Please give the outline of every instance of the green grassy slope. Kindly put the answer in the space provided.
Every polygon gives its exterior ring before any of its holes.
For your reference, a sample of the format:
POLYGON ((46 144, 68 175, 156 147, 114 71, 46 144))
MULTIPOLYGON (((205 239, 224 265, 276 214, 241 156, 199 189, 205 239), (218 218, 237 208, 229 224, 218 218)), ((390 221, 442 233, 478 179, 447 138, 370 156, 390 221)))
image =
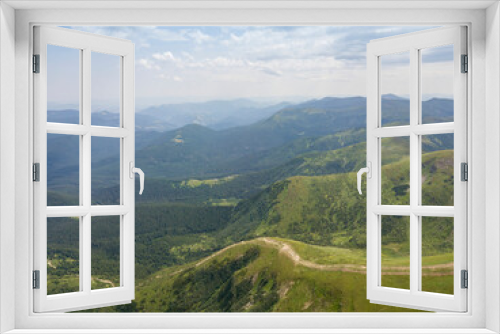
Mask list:
MULTIPOLYGON (((365 251, 330 247, 314 246, 291 240, 275 238, 259 238, 233 245, 199 261, 179 266, 164 269, 137 283, 136 298, 132 304, 123 306, 101 309, 97 311, 166 312, 398 312, 411 310, 380 305, 370 303, 366 298, 365 282, 366 278, 365 251)), ((429 287, 435 287, 446 283, 450 273, 444 268, 424 273, 429 287)), ((383 271, 389 273, 383 277, 389 284, 404 280, 408 281, 408 277, 390 274, 402 264, 395 257, 383 271)))
POLYGON ((288 257, 284 255, 274 246, 260 242, 238 245, 199 265, 188 265, 183 268, 170 268, 156 274, 141 284, 137 289, 136 310, 144 312, 241 312, 310 312, 319 311, 323 312, 395 310, 397 308, 379 307, 366 301, 366 292, 359 287, 365 286, 363 274, 324 271, 297 265, 288 257), (160 293, 153 297, 154 290, 160 293))
MULTIPOLYGON (((364 285, 364 275, 358 272, 323 271, 319 276, 317 268, 304 267, 295 279, 309 284, 290 301, 277 300, 274 292, 286 289, 285 280, 279 281, 282 261, 266 255, 277 251, 258 243, 254 251, 239 258, 225 260, 202 272, 192 268, 181 278, 174 275, 177 289, 156 287, 154 278, 163 276, 161 269, 166 267, 179 270, 226 247, 244 240, 266 237, 283 237, 306 259, 320 265, 336 263, 363 265, 366 236, 365 197, 357 194, 355 174, 341 172, 355 170, 364 164, 364 142, 336 150, 305 153, 276 168, 247 174, 207 180, 188 179, 174 184, 185 193, 176 192, 165 197, 153 192, 152 201, 136 204, 136 269, 138 284, 144 286, 144 305, 149 304, 158 310, 177 311, 184 309, 188 311, 299 310, 300 294, 310 295, 311 286, 323 284, 323 276, 335 281, 339 291, 328 291, 314 296, 313 300, 330 300, 354 290, 364 285), (236 273, 256 263, 277 263, 269 268, 259 267, 262 271, 251 281, 252 285, 262 277, 262 286, 251 285, 236 273), (256 191, 252 196, 231 197, 228 188, 236 193, 251 187, 256 191), (198 291, 223 288, 218 295, 190 296, 198 291), (149 289, 150 282, 158 292, 173 291, 174 295, 154 295, 149 289), (200 300, 199 304, 182 306, 180 300, 196 298, 200 300), (221 276, 220 280, 207 287, 203 281, 221 276), (236 300, 250 298, 243 308, 236 300), (158 198, 173 199, 162 203, 157 202, 158 198), (281 308, 280 303, 292 303, 281 308)), ((424 202, 453 205, 453 151, 441 149, 451 146, 450 137, 438 138, 428 137, 423 144, 424 154, 422 158, 424 187, 422 193, 424 202)), ((382 188, 383 198, 393 204, 404 203, 409 197, 408 140, 397 138, 383 141, 386 152, 383 156, 382 188)), ((445 218, 436 218, 422 227, 424 266, 438 265, 428 271, 451 270, 453 243, 453 223, 445 218)), ((77 288, 78 280, 74 275, 78 267, 75 243, 69 239, 51 239, 49 281, 49 290, 53 292, 72 291, 77 288)), ((408 227, 392 218, 384 222, 384 264, 403 267, 408 267, 408 227)), ((111 287, 118 282, 111 269, 118 267, 118 262, 109 262, 110 258, 117 258, 113 250, 118 249, 111 241, 106 246, 92 255, 101 264, 93 278, 93 287, 111 287)), ((447 292, 452 286, 451 275, 438 276, 431 276, 423 282, 424 289, 436 292, 447 292)), ((337 306, 330 304, 306 305, 311 301, 305 300, 301 307, 305 310, 366 310, 364 306, 353 300, 353 308, 343 307, 352 302, 341 300, 337 306)), ((383 282, 399 288, 408 285, 407 275, 398 274, 385 277, 383 282)), ((48 233, 57 236, 66 235, 67 224, 53 224, 48 233)), ((106 241, 107 231, 94 231, 99 239, 106 241)), ((128 305, 129 310, 145 306, 128 305)), ((363 298, 349 297, 362 303, 363 298)))
MULTIPOLYGON (((232 221, 221 233, 233 241, 237 241, 241 238, 250 238, 262 236, 278 236, 320 245, 332 245, 346 247, 365 247, 365 237, 366 207, 365 196, 357 194, 355 173, 309 176, 296 176, 275 183, 251 199, 240 202, 236 208, 232 221)), ((453 205, 453 168, 449 166, 453 158, 453 152, 448 150, 424 154, 422 159, 424 168, 423 173, 424 185, 422 193, 424 203, 438 200, 441 205, 453 205)), ((384 166, 382 170, 382 195, 386 203, 397 204, 407 203, 409 196, 409 166, 405 157, 401 161, 384 166)), ((405 228, 400 232, 405 234, 405 228)), ((400 238, 405 238, 402 234, 400 238)))
MULTIPOLYGON (((317 176, 295 176, 274 183, 247 200, 243 200, 235 207, 228 202, 215 205, 200 202, 192 204, 179 202, 171 203, 141 203, 136 205, 136 270, 139 279, 163 267, 177 265, 201 258, 235 242, 262 236, 274 236, 300 240, 311 244, 364 249, 366 240, 365 197, 357 194, 355 173, 346 173, 317 176)), ((423 201, 439 201, 444 205, 452 204, 452 151, 437 151, 423 155, 424 177, 423 201)), ((408 197, 407 187, 400 187, 408 184, 408 180, 400 175, 409 175, 408 167, 403 154, 394 154, 394 160, 403 155, 403 160, 383 167, 383 196, 394 204, 404 202, 408 197)), ((452 225, 443 221, 423 231, 429 235, 423 240, 444 240, 439 249, 452 247, 452 225)), ((203 183, 206 187, 204 196, 217 193, 219 187, 239 178, 215 181, 186 181, 184 188, 197 192, 203 183)), ((398 221, 389 221, 384 227, 390 237, 387 242, 407 243, 407 227, 398 227, 398 221)), ((62 256, 67 248, 68 241, 53 242, 54 256, 62 256)), ((321 159, 313 159, 302 166, 303 171, 316 170, 310 166, 320 165, 321 159)), ((342 156, 342 151, 356 150, 355 145, 339 150, 319 154, 342 156)), ((242 183, 233 189, 241 189, 242 183)), ((187 199, 194 193, 186 193, 187 199)), ((223 191, 220 198, 225 198, 223 191)))

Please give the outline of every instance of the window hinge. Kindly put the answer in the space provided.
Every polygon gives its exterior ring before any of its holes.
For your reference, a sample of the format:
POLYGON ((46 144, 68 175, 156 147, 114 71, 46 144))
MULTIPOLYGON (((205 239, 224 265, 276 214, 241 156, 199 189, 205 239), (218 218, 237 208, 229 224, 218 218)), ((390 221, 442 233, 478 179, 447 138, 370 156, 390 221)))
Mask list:
POLYGON ((462 56, 461 54, 461 73, 468 73, 468 55, 463 54, 462 56))
POLYGON ((468 287, 468 271, 466 270, 461 270, 461 288, 463 289, 467 289, 468 287))
POLYGON ((461 181, 468 181, 468 164, 466 163, 461 163, 461 181))
POLYGON ((33 57, 33 65, 32 63, 33 69, 33 73, 40 73, 40 55, 36 54, 34 54, 33 57))
POLYGON ((33 283, 32 285, 33 289, 40 289, 40 271, 38 270, 34 270, 32 276, 33 283))
POLYGON ((38 163, 34 163, 33 166, 33 171, 32 169, 33 175, 33 181, 35 182, 39 182, 40 180, 40 164, 38 163))

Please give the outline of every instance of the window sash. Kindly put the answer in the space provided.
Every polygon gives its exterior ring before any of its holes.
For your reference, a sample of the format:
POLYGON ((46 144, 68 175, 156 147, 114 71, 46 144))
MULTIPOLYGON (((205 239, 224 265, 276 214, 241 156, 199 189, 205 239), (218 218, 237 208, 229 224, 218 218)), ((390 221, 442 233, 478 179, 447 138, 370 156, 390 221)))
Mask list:
POLYGON ((371 302, 389 305, 428 310, 453 311, 465 312, 467 308, 467 290, 460 287, 460 271, 467 268, 467 183, 460 180, 460 164, 467 161, 467 124, 466 120, 467 92, 467 76, 460 73, 461 55, 467 53, 466 42, 466 27, 456 27, 441 28, 372 41, 368 45, 367 56, 367 160, 372 165, 372 177, 367 180, 367 296, 371 302), (454 123, 420 124, 420 62, 419 49, 454 44, 454 123), (454 217, 454 295, 447 295, 420 291, 421 279, 421 257, 420 222, 422 216, 447 217, 454 217), (421 183, 421 136, 427 134, 454 133, 454 207, 444 207, 424 206, 419 203, 421 183), (381 127, 380 56, 408 51, 410 55, 410 126, 385 127, 381 127), (381 286, 381 215, 401 215, 410 217, 410 290, 404 290, 381 286), (381 139, 388 137, 400 137, 407 135, 410 139, 410 205, 381 205, 381 139))
POLYGON ((40 182, 34 183, 34 270, 40 270, 40 289, 33 289, 35 312, 71 311, 127 303, 134 298, 135 290, 134 267, 134 213, 135 199, 134 194, 135 180, 128 177, 129 162, 133 162, 135 157, 134 130, 135 123, 134 104, 134 47, 131 42, 108 37, 74 31, 68 29, 40 26, 34 28, 34 54, 40 54, 40 73, 34 74, 34 161, 40 163, 40 182), (47 123, 47 48, 49 44, 80 50, 80 124, 47 123), (80 267, 79 274, 80 292, 47 295, 47 217, 80 217, 79 249, 80 267), (47 137, 48 133, 55 134, 78 135, 80 139, 80 197, 80 206, 47 206, 47 137), (120 56, 121 61, 121 125, 116 128, 91 125, 91 52, 98 52, 120 56), (92 290, 91 285, 91 216, 120 216, 120 287, 92 290), (91 145, 92 137, 103 137, 120 138, 120 205, 91 205, 91 145))

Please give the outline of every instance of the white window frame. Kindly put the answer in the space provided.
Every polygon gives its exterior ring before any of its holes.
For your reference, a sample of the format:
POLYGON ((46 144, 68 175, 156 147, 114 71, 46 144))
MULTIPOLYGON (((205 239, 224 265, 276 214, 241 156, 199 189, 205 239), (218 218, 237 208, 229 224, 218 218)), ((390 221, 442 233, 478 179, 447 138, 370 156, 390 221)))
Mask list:
POLYGON ((34 200, 34 269, 39 271, 39 289, 34 289, 34 312, 72 311, 128 303, 135 297, 135 234, 135 180, 130 177, 129 169, 133 167, 135 156, 134 59, 135 55, 134 44, 129 41, 56 27, 34 26, 34 54, 39 55, 39 73, 33 74, 34 92, 34 162, 39 163, 39 181, 33 184, 34 200), (47 121, 47 88, 48 83, 47 48, 48 44, 78 50, 80 57, 80 101, 79 105, 80 117, 78 124, 53 123, 47 121), (61 294, 47 295, 47 217, 79 217, 79 291, 61 294), (47 134, 61 134, 78 136, 80 144, 79 149, 79 206, 47 206, 47 134), (98 52, 119 57, 120 67, 120 98, 120 123, 118 127, 94 126, 91 120, 91 65, 93 52, 98 52), (91 290, 91 271, 92 265, 91 242, 92 216, 119 216, 120 229, 120 284, 116 287, 104 289, 91 290), (119 177, 120 183, 119 205, 92 205, 91 190, 92 177, 91 156, 91 140, 99 137, 117 138, 121 142, 119 147, 120 163, 119 177))
MULTIPOLYGON (((64 333, 75 332, 71 329, 85 329, 97 333, 113 329, 124 329, 133 334, 133 328, 151 329, 174 328, 196 328, 224 332, 239 332, 235 329, 253 328, 258 332, 294 332, 340 332, 342 328, 358 328, 360 332, 415 332, 416 327, 421 332, 451 332, 488 333, 500 330, 499 266, 498 259, 500 238, 497 224, 500 213, 498 202, 500 198, 500 175, 494 175, 485 183, 485 161, 487 171, 496 172, 500 161, 498 127, 500 119, 498 115, 500 82, 499 78, 500 22, 497 3, 488 2, 428 2, 404 4, 400 1, 397 5, 399 9, 390 9, 393 5, 383 1, 370 3, 370 8, 363 8, 364 3, 341 1, 331 4, 298 1, 291 4, 271 2, 251 5, 239 3, 225 5, 214 1, 197 4, 169 4, 170 8, 158 9, 145 9, 152 4, 146 0, 142 11, 131 9, 101 10, 94 7, 107 5, 88 2, 73 5, 92 9, 39 10, 40 6, 54 7, 54 3, 39 1, 36 9, 17 11, 15 19, 15 78, 16 86, 15 119, 5 115, 4 107, 0 110, 7 123, 15 127, 15 191, 15 233, 1 236, 3 244, 8 249, 0 251, 2 269, 7 268, 13 271, 3 271, 0 285, 2 296, 11 297, 1 304, 0 311, 5 318, 10 314, 6 307, 15 304, 15 319, 7 329, 17 328, 16 333, 34 332, 38 329, 64 329, 64 333), (345 314, 209 314, 33 314, 31 279, 32 260, 31 255, 33 213, 31 209, 32 187, 30 176, 32 149, 32 78, 29 72, 32 40, 31 31, 34 24, 71 25, 221 25, 227 24, 294 25, 322 24, 327 25, 433 25, 464 24, 469 27, 469 55, 471 59, 469 80, 469 131, 472 135, 468 145, 471 156, 469 192, 469 220, 475 228, 467 230, 472 240, 468 246, 470 278, 468 293, 469 307, 468 313, 406 314, 369 314, 365 313, 345 314), (8 282, 15 284, 15 294, 9 293, 8 282), (3 242, 10 237, 15 239, 15 245, 3 242), (485 145, 491 152, 485 155, 485 145), (490 205, 485 207, 486 199, 490 205)), ((3 141, 1 155, 12 156, 13 152, 3 141)), ((4 69, 11 62, 4 57, 0 59, 0 68, 4 69)), ((4 84, 0 89, 2 94, 13 90, 4 84)), ((12 231, 3 220, 2 231, 12 231)), ((2 180, 8 177, 5 170, 0 169, 2 180)), ((35 4, 19 2, 26 9, 35 4)), ((4 3, 4 12, 13 12, 4 3)), ((5 201, 1 199, 0 205, 5 209, 5 201)), ((8 27, 14 27, 11 20, 8 27)), ((1 169, 6 162, 2 160, 1 169)))
POLYGON ((466 26, 451 26, 373 40, 367 45, 367 162, 371 169, 371 176, 367 181, 367 296, 370 302, 419 309, 464 312, 467 308, 467 290, 461 287, 461 270, 467 270, 467 229, 467 182, 461 180, 461 163, 467 163, 467 73, 461 73, 461 55, 467 55, 466 26), (454 265, 453 294, 449 295, 422 291, 421 219, 426 216, 431 217, 452 217, 454 224, 454 265), (454 118, 453 122, 422 124, 421 75, 422 66, 420 50, 440 46, 453 45, 453 76, 454 118), (454 134, 454 206, 431 206, 421 203, 422 186, 421 175, 422 158, 421 135, 454 134), (410 260, 409 271, 410 285, 408 290, 385 287, 381 285, 382 263, 382 216, 408 216, 410 223, 410 260), (409 53, 409 85, 410 95, 409 124, 398 126, 382 126, 381 76, 383 72, 381 59, 385 56, 405 52, 409 53), (410 202, 406 205, 391 205, 382 203, 382 138, 405 137, 409 139, 410 151, 410 202))

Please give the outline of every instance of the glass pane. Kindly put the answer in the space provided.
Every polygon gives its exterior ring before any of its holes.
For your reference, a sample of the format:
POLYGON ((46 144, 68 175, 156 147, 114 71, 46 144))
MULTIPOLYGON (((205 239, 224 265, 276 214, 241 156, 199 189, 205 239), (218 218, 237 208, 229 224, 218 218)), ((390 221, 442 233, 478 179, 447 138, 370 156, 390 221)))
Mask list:
POLYGON ((79 194, 79 185, 80 179, 79 175, 80 149, 80 137, 75 135, 47 134, 47 206, 67 206, 72 205, 76 206, 80 205, 79 194))
POLYGON ((92 52, 91 61, 91 93, 92 99, 91 103, 92 107, 91 124, 98 126, 105 126, 120 127, 120 110, 121 68, 121 57, 115 55, 111 55, 94 52, 92 52))
POLYGON ((92 137, 92 172, 92 205, 120 205, 120 138, 92 137))
POLYGON ((80 120, 80 58, 81 50, 51 45, 47 45, 47 121, 61 123, 79 124, 80 120))
POLYGON ((404 216, 382 216, 381 228, 382 248, 382 260, 381 258, 382 279, 381 286, 388 287, 406 289, 410 289, 410 217, 404 216))
POLYGON ((453 280, 454 276, 454 249, 454 223, 453 218, 445 217, 422 217, 422 291, 449 294, 453 294, 454 286, 453 280))
POLYGON ((441 206, 454 206, 454 134, 440 134, 438 135, 430 135, 422 136, 422 205, 441 206))
POLYGON ((104 217, 92 217, 91 224, 91 272, 92 278, 91 287, 93 290, 120 286, 120 216, 106 216, 104 217))
POLYGON ((409 137, 395 137, 393 138, 384 138, 381 140, 382 154, 381 189, 383 205, 409 205, 410 197, 410 186, 409 141, 409 137))
POLYGON ((380 74, 381 110, 381 116, 382 126, 408 125, 410 112, 409 98, 410 92, 410 56, 408 52, 398 54, 384 55, 380 57, 380 74))
POLYGON ((47 218, 47 295, 72 292, 76 292, 80 290, 79 281, 79 241, 80 221, 80 217, 65 217, 61 218, 47 218))
POLYGON ((422 123, 425 124, 431 123, 450 122, 454 120, 453 90, 454 86, 454 70, 453 45, 448 45, 439 47, 423 49, 420 51, 421 55, 421 90, 422 112, 422 123))

